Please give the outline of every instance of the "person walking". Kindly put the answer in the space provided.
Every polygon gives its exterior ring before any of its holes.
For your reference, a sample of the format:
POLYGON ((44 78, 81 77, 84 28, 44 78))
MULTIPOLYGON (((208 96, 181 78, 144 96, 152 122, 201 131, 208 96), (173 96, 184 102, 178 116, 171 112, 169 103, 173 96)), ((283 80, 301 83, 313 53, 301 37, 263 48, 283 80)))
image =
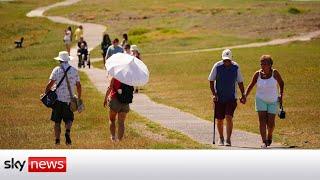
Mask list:
POLYGON ((50 90, 56 88, 57 100, 52 110, 51 119, 54 123, 55 140, 55 144, 58 145, 60 144, 61 124, 62 119, 64 121, 66 130, 65 133, 65 143, 70 146, 72 143, 70 135, 72 124, 74 119, 74 115, 69 106, 71 99, 67 81, 69 81, 70 89, 72 94, 74 94, 74 87, 76 87, 77 91, 78 98, 81 99, 81 85, 79 75, 77 69, 69 65, 68 61, 69 61, 73 58, 65 51, 60 51, 58 57, 53 58, 59 61, 60 65, 54 68, 49 78, 49 82, 46 87, 45 92, 46 94, 50 90), (63 80, 58 88, 54 85, 63 79, 63 80))
POLYGON ((124 47, 124 53, 127 54, 131 55, 131 45, 130 44, 126 44, 124 47))
POLYGON ((107 89, 105 96, 104 103, 104 107, 109 107, 109 125, 111 136, 111 141, 115 142, 119 140, 120 141, 122 140, 124 135, 125 129, 125 124, 124 124, 127 114, 130 110, 129 105, 128 103, 122 103, 118 100, 117 95, 119 91, 122 91, 121 86, 121 82, 114 78, 111 78, 110 84, 107 89), (118 121, 117 122, 118 126, 118 130, 117 137, 116 136, 116 117, 118 117, 118 121))
POLYGON ((115 38, 112 43, 112 45, 108 48, 106 56, 106 60, 114 54, 118 53, 122 53, 124 52, 122 47, 120 46, 119 45, 119 39, 115 38))
POLYGON ((124 48, 126 44, 129 44, 128 37, 128 36, 125 32, 123 35, 123 39, 121 43, 121 47, 124 48))
POLYGON ((83 26, 81 25, 79 25, 77 29, 76 29, 74 33, 75 37, 75 40, 78 41, 79 41, 82 36, 83 38, 83 26))
POLYGON ((66 46, 66 49, 70 56, 70 52, 72 41, 72 30, 70 26, 65 30, 65 32, 63 40, 66 46))
POLYGON ((255 108, 258 113, 260 134, 262 139, 262 143, 261 148, 266 148, 271 145, 272 141, 273 132, 275 127, 275 116, 277 112, 278 102, 283 103, 283 98, 284 82, 280 74, 277 70, 272 68, 273 61, 270 55, 261 55, 260 61, 261 69, 255 72, 251 81, 249 85, 246 90, 245 96, 247 97, 250 93, 253 87, 257 84, 256 94, 255 101, 255 108), (279 85, 280 91, 280 95, 279 97, 277 84, 279 85))
POLYGON ((105 62, 107 51, 109 47, 110 46, 112 45, 111 42, 110 38, 108 34, 104 34, 103 37, 103 39, 101 43, 101 47, 103 59, 104 66, 105 64, 105 62))
MULTIPOLYGON (((142 60, 141 57, 139 49, 137 46, 138 45, 131 45, 130 47, 131 55, 139 59, 140 60, 142 60)), ((139 87, 137 86, 133 88, 135 89, 134 92, 137 93, 139 92, 139 87)))
POLYGON ((233 118, 234 112, 237 106, 237 101, 236 86, 237 82, 242 95, 240 102, 244 103, 245 101, 243 79, 239 66, 233 59, 231 50, 225 49, 222 53, 222 60, 214 64, 214 65, 209 75, 208 79, 210 82, 210 88, 212 93, 212 97, 213 103, 215 107, 215 116, 217 119, 217 127, 220 137, 218 143, 219 146, 231 146, 231 138, 233 127, 233 118), (223 120, 226 119, 226 125, 227 137, 225 142, 223 131, 223 120))

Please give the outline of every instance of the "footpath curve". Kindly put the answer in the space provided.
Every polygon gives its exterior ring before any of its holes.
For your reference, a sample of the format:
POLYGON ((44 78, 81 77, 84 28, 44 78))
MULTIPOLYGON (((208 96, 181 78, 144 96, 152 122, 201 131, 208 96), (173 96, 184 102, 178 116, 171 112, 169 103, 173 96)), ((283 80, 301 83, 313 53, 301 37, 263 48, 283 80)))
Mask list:
MULTIPOLYGON (((134 101, 131 105, 132 110, 154 122, 158 123, 167 128, 181 132, 198 142, 205 144, 212 144, 213 126, 212 122, 201 119, 189 113, 184 112, 178 109, 154 102, 147 95, 140 93, 134 95, 134 101)), ((54 22, 59 23, 77 25, 81 24, 84 28, 84 36, 91 50, 99 45, 101 40, 102 35, 106 28, 105 26, 91 23, 82 23, 70 20, 66 18, 57 16, 44 16, 43 13, 52 8, 60 6, 67 6, 78 2, 81 0, 66 0, 66 1, 43 7, 38 8, 27 13, 27 17, 45 17, 54 22)), ((211 51, 220 50, 226 48, 237 48, 256 47, 288 43, 294 41, 305 41, 320 35, 320 30, 299 36, 283 39, 279 39, 262 43, 254 43, 243 45, 227 47, 208 49, 184 51, 170 52, 164 54, 172 54, 191 53, 211 51)), ((232 137, 232 147, 216 147, 223 149, 243 149, 247 148, 252 149, 259 148, 261 143, 260 135, 234 129, 232 137)), ((86 73, 91 81, 103 95, 106 91, 108 81, 105 70, 92 67, 91 69, 79 69, 86 73)), ((270 147, 275 148, 285 148, 280 143, 275 143, 270 147)), ((71 56, 76 57, 76 47, 71 48, 71 56)), ((72 66, 77 67, 77 61, 70 61, 72 66)), ((155 55, 163 54, 161 52, 155 55)), ((216 133, 216 142, 218 137, 216 133)))

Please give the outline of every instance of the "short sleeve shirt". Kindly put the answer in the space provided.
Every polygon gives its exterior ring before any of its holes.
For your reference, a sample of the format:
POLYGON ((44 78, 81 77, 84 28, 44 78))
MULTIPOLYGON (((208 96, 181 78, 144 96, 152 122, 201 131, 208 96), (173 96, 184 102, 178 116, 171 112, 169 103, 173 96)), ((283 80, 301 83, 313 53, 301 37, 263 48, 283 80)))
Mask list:
POLYGON ((209 75, 208 80, 211 81, 215 81, 215 90, 217 94, 219 99, 223 102, 232 101, 237 98, 236 91, 236 84, 242 82, 243 82, 243 78, 239 66, 236 62, 232 61, 232 65, 229 67, 225 67, 223 62, 222 60, 216 63, 215 63, 209 75))
MULTIPOLYGON (((67 84, 66 77, 65 78, 61 84, 56 90, 57 98, 59 101, 69 103, 71 100, 70 95, 67 84)), ((58 66, 54 68, 49 78, 51 80, 55 80, 55 86, 52 88, 55 89, 56 87, 56 86, 62 78, 64 75, 64 71, 62 68, 66 69, 71 65, 67 64, 66 65, 58 66)), ((72 95, 74 94, 74 90, 76 85, 76 82, 80 82, 80 79, 77 68, 71 67, 68 72, 67 74, 71 89, 72 93, 72 95)))
POLYGON ((109 47, 107 51, 107 56, 109 57, 113 55, 114 54, 119 53, 123 53, 123 48, 119 46, 116 46, 113 45, 109 46, 109 47))

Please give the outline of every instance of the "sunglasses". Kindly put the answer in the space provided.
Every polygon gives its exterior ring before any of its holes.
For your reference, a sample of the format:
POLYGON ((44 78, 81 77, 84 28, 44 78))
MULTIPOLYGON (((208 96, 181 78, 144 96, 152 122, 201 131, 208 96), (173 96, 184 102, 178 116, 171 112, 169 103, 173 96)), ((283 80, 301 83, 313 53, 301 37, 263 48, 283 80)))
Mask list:
POLYGON ((265 62, 261 62, 260 64, 261 66, 264 65, 271 65, 269 63, 265 62))

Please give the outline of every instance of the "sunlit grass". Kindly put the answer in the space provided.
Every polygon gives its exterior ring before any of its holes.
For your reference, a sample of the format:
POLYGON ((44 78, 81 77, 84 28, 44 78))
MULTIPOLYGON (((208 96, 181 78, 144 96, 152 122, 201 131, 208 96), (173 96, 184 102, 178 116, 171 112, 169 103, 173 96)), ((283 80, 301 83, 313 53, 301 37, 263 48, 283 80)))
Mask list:
MULTIPOLYGON (((140 129, 136 129, 130 124, 135 123, 143 124, 150 123, 147 119, 143 118, 132 112, 129 113, 126 124, 127 128, 124 141, 116 144, 112 143, 109 138, 110 136, 108 128, 108 112, 103 106, 103 95, 99 93, 89 80, 84 73, 80 74, 83 90, 83 98, 86 108, 84 112, 80 114, 76 113, 71 135, 73 141, 73 145, 69 147, 64 144, 64 129, 62 123, 62 143, 59 147, 54 145, 53 123, 50 119, 51 110, 43 106, 39 99, 39 95, 43 92, 51 71, 58 63, 53 59, 58 53, 65 48, 62 41, 63 33, 67 25, 53 23, 46 19, 42 18, 29 18, 25 17, 26 13, 35 8, 42 5, 55 2, 53 1, 30 1, 22 2, 8 2, 0 4, 1 21, 0 26, 1 41, 0 72, 0 120, 1 122, 0 149, 9 149, 14 148, 19 149, 64 148, 103 148, 110 149, 129 148, 133 149, 142 148, 206 148, 207 146, 200 145, 184 135, 183 137, 178 133, 175 141, 167 140, 158 141, 148 137, 140 129), (15 49, 13 41, 22 36, 26 37, 22 49, 15 49)), ((158 124, 153 125, 158 128, 157 133, 166 134, 175 132, 162 128, 158 124)))

